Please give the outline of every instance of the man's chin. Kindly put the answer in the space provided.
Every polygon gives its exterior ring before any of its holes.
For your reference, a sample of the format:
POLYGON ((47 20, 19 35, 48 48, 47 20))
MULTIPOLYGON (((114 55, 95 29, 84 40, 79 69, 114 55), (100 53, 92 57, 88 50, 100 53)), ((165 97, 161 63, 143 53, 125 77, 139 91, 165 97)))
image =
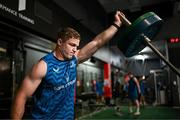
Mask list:
POLYGON ((68 60, 72 59, 73 56, 70 56, 66 57, 66 60, 68 60))

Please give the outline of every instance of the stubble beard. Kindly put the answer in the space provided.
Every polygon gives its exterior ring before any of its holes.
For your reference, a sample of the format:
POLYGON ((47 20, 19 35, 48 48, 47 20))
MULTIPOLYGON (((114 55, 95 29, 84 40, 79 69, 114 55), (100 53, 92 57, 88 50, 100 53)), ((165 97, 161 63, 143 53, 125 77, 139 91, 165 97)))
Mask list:
POLYGON ((65 60, 69 60, 73 57, 71 56, 72 57, 68 56, 68 53, 63 49, 61 49, 60 52, 64 59, 65 60))

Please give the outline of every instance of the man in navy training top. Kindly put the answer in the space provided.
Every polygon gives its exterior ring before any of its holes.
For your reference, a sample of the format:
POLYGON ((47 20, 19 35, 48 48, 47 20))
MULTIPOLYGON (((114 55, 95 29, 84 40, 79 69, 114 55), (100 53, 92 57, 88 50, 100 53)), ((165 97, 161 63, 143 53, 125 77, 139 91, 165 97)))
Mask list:
POLYGON ((123 14, 119 11, 117 11, 114 17, 114 21, 112 25, 105 30, 99 34, 90 42, 79 50, 77 48, 80 42, 80 36, 78 32, 71 28, 65 28, 58 33, 58 36, 56 48, 52 52, 45 56, 41 59, 34 65, 32 69, 26 76, 17 92, 12 108, 11 117, 13 119, 22 119, 23 117, 26 102, 29 97, 33 96, 33 106, 31 114, 32 119, 74 119, 74 98, 76 78, 76 65, 85 61, 91 57, 96 51, 106 43, 115 35, 122 23, 120 19, 120 14, 123 14))

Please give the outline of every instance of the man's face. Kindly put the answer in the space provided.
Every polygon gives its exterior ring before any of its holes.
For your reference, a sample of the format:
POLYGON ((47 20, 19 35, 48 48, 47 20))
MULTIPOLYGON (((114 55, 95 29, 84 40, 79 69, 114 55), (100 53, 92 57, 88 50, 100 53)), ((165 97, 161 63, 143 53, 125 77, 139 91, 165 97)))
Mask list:
POLYGON ((127 84, 130 79, 129 75, 126 75, 124 79, 127 84))
POLYGON ((60 53, 64 58, 65 59, 71 59, 73 56, 73 54, 74 56, 77 51, 77 47, 79 46, 80 40, 78 39, 71 38, 65 41, 60 41, 60 53))

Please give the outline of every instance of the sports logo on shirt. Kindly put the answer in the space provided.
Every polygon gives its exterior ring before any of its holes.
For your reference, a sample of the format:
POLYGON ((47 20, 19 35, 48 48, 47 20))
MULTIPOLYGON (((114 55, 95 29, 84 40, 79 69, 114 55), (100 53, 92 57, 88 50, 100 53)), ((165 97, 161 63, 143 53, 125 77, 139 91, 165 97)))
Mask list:
POLYGON ((75 62, 73 61, 71 61, 70 66, 70 68, 72 68, 76 66, 75 62))
POLYGON ((53 71, 57 73, 60 73, 60 68, 59 67, 57 68, 53 68, 53 71))
POLYGON ((54 90, 57 90, 55 91, 60 90, 66 88, 74 84, 76 80, 76 79, 73 80, 68 82, 64 85, 62 85, 54 87, 54 90))

